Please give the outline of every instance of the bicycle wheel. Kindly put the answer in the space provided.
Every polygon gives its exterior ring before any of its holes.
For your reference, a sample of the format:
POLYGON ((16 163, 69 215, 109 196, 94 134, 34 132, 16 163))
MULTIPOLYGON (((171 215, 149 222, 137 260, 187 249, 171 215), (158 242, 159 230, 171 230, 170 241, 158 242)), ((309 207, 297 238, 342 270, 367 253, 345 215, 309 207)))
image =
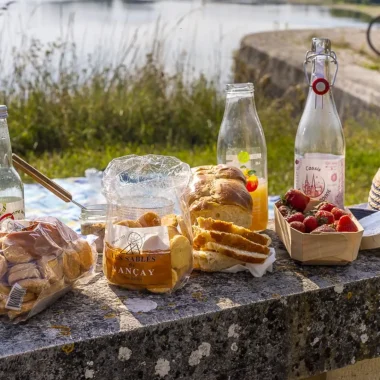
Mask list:
POLYGON ((373 51, 377 54, 380 55, 380 16, 378 16, 371 21, 367 29, 367 40, 368 44, 373 51))

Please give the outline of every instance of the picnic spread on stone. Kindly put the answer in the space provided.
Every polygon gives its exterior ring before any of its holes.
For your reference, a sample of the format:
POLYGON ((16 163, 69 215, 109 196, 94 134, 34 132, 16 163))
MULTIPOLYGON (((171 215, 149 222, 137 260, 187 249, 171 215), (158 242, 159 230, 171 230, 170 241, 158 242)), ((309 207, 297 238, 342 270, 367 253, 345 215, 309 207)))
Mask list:
MULTIPOLYGON (((359 251, 373 249, 372 254, 380 253, 380 186, 375 180, 369 193, 369 210, 344 207, 345 146, 343 132, 332 96, 332 89, 336 75, 330 80, 329 66, 338 62, 328 39, 314 38, 305 62, 313 64, 309 94, 295 141, 295 183, 282 197, 268 197, 267 151, 264 134, 254 104, 253 85, 249 83, 228 85, 225 112, 218 138, 217 165, 205 164, 194 168, 174 157, 155 155, 131 155, 112 159, 104 171, 96 174, 97 187, 87 179, 71 180, 72 192, 68 181, 52 181, 16 155, 12 155, 7 125, 7 107, 0 106, 1 129, 8 142, 3 155, 3 168, 13 178, 2 189, 0 273, 0 315, 8 329, 22 331, 37 318, 41 321, 52 317, 51 310, 58 310, 62 301, 63 324, 51 324, 64 335, 70 336, 70 315, 78 324, 76 312, 86 319, 119 320, 121 332, 135 325, 134 317, 148 323, 149 318, 140 315, 157 312, 157 306, 171 310, 165 299, 187 303, 189 299, 189 289, 201 299, 213 295, 194 291, 196 284, 209 283, 215 285, 219 279, 233 286, 242 283, 267 284, 273 294, 281 293, 281 286, 269 281, 285 271, 285 249, 290 270, 306 270, 309 276, 322 276, 320 266, 331 266, 328 271, 343 274, 358 257, 359 251), (12 165, 12 160, 16 167, 29 175, 45 188, 35 185, 25 185, 25 196, 20 178, 12 165), (71 206, 59 209, 50 199, 56 196, 71 206), (81 312, 76 291, 89 297, 81 312), (97 309, 102 302, 106 307, 106 315, 97 309), (86 315, 93 299, 93 315, 86 315), (119 296, 124 310, 115 301, 119 296), (106 294, 114 301, 106 303, 106 294), (74 307, 67 307, 72 300, 74 307)), ((201 343, 198 353, 191 353, 188 363, 190 367, 200 362, 202 357, 210 355, 211 344, 201 343)), ((12 336, 7 336, 0 357, 25 352, 18 343, 12 348, 12 336)), ((156 375, 164 378, 170 371, 170 363, 157 356, 156 375)), ((125 362, 133 355, 131 349, 118 344, 118 359, 125 362)), ((69 355, 75 348, 67 341, 59 339, 55 342, 69 355)), ((225 300, 220 309, 237 307, 222 290, 225 300)), ((239 333, 231 323, 228 338, 238 338, 239 333)), ((41 336, 43 346, 32 346, 32 350, 47 347, 49 339, 41 336)), ((87 338, 100 340, 92 326, 87 338)), ((14 363, 10 360, 0 368, 14 367, 14 363)), ((85 371, 95 371, 89 361, 85 371)), ((362 258, 357 265, 361 265, 368 259, 362 258)))

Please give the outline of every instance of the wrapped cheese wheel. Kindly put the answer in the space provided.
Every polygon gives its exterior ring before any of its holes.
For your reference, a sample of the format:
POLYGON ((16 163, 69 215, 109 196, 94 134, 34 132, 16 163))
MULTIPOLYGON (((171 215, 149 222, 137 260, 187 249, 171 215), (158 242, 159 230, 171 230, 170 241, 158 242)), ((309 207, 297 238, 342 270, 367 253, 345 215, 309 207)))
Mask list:
POLYGON ((182 286, 188 278, 193 268, 191 224, 187 205, 182 195, 190 179, 191 173, 190 167, 173 157, 169 157, 148 155, 149 156, 127 156, 111 161, 106 170, 103 177, 103 192, 107 199, 108 205, 103 262, 104 272, 110 283, 134 290, 145 290, 155 293, 166 293, 174 291, 182 286))

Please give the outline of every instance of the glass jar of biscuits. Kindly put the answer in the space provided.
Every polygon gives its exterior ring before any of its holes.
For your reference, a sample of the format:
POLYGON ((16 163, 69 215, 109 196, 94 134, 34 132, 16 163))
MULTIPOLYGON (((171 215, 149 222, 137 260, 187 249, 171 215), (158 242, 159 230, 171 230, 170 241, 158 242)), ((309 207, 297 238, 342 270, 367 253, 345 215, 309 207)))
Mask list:
POLYGON ((90 205, 85 208, 81 209, 80 221, 81 229, 81 234, 85 236, 88 235, 93 235, 98 236, 94 242, 96 246, 97 252, 103 252, 104 238, 105 232, 106 214, 107 204, 99 204, 97 205, 90 205))

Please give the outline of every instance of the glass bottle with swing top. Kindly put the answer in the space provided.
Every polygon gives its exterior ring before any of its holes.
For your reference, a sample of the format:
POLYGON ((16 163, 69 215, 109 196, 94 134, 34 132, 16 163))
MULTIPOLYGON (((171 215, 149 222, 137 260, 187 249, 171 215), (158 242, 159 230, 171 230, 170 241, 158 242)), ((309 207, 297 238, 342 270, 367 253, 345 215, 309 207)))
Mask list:
POLYGON ((312 38, 312 50, 307 52, 304 64, 305 75, 310 87, 304 111, 298 127, 295 143, 295 167, 294 187, 302 191, 313 199, 321 201, 332 202, 340 207, 344 205, 345 171, 345 141, 342 126, 336 108, 332 92, 338 69, 338 62, 335 52, 331 50, 331 41, 326 38, 312 38), (308 63, 312 64, 311 78, 309 79, 306 67, 308 63), (335 64, 335 72, 331 81, 330 68, 331 64, 335 64))

